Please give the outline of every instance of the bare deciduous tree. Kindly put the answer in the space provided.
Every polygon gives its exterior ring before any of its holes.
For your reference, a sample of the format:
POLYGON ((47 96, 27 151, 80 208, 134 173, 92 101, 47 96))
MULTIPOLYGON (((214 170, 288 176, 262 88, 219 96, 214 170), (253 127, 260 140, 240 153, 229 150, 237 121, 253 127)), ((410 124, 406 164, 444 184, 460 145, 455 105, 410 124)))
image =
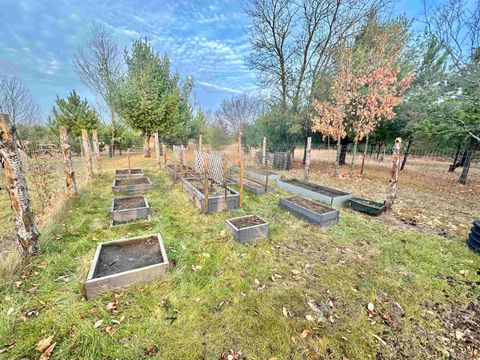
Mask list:
POLYGON ((116 133, 115 118, 116 109, 115 102, 115 84, 121 69, 121 55, 117 45, 112 38, 110 33, 104 25, 93 24, 90 38, 86 42, 78 51, 73 60, 73 65, 76 72, 82 81, 96 94, 102 98, 109 110, 111 118, 112 128, 112 134, 110 150, 110 156, 114 154, 116 133))
POLYGON ((227 124, 232 133, 236 135, 243 133, 247 125, 249 125, 253 123, 262 110, 262 102, 259 98, 243 94, 242 95, 234 96, 227 100, 223 100, 220 105, 220 109, 216 113, 216 118, 221 121, 227 124))
POLYGON ((14 77, 9 77, 4 75, 0 75, 0 113, 8 114, 11 121, 15 126, 22 125, 28 129, 39 121, 41 114, 40 108, 37 102, 33 98, 28 88, 26 88, 21 79, 14 77))

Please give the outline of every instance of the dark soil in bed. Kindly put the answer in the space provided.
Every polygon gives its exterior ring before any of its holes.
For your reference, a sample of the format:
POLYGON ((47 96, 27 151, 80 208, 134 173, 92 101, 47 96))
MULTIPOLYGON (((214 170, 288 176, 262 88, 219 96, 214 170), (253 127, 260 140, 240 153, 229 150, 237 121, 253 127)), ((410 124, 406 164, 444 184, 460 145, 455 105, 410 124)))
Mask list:
POLYGON ((130 185, 141 184, 148 184, 149 182, 147 178, 145 177, 143 178, 137 178, 129 179, 131 178, 125 179, 117 179, 115 185, 118 186, 130 185))
POLYGON ((296 204, 304 207, 310 210, 320 214, 331 212, 333 209, 323 205, 316 201, 315 201, 298 196, 292 196, 285 199, 296 204))
MULTIPOLYGON (((120 170, 116 170, 116 173, 120 175, 127 175, 129 174, 129 170, 127 169, 124 169, 120 170)), ((134 174, 132 175, 138 174, 142 174, 142 170, 140 169, 131 169, 130 174, 134 174)))
POLYGON ((248 216, 229 220, 237 229, 241 229, 257 225, 265 224, 266 222, 257 216, 255 215, 250 215, 252 216, 248 216))
MULTIPOLYGON (((221 196, 225 194, 225 190, 224 187, 212 182, 213 181, 209 181, 209 196, 221 196)), ((203 180, 195 179, 188 179, 189 182, 198 190, 203 194, 204 194, 204 182, 203 180)), ((227 195, 231 195, 232 194, 230 190, 227 190, 227 195)))
POLYGON ((116 210, 122 210, 139 208, 146 207, 146 205, 145 200, 143 196, 138 197, 118 198, 114 200, 114 205, 113 209, 116 210))
POLYGON ((287 180, 283 180, 284 182, 315 192, 328 196, 333 197, 347 195, 349 194, 338 190, 337 190, 323 186, 318 185, 316 184, 303 182, 296 179, 291 179, 287 180))
POLYGON ((140 241, 126 244, 125 243, 103 246, 101 250, 97 267, 94 278, 98 278, 127 271, 156 264, 163 262, 157 238, 154 237, 140 241))

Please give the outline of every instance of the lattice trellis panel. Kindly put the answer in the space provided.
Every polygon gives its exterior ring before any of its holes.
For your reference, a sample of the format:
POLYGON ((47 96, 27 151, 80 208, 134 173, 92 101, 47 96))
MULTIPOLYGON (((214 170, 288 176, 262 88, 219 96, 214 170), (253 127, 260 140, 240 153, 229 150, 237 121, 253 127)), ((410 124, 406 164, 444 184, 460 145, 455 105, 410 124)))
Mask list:
POLYGON ((217 184, 223 184, 224 180, 224 166, 222 157, 220 155, 195 151, 195 170, 197 173, 204 174, 204 159, 208 157, 209 173, 209 178, 213 179, 217 184))

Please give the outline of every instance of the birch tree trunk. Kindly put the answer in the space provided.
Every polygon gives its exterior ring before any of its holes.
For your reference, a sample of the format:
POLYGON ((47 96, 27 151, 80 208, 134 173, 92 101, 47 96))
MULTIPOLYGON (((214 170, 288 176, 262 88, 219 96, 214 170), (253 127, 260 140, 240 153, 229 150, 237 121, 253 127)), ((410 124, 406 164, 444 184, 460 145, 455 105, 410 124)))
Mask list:
POLYGON ((71 156, 71 147, 69 143, 69 139, 67 131, 64 126, 60 126, 60 139, 63 156, 64 170, 66 185, 67 194, 71 196, 77 196, 77 188, 76 184, 74 171, 71 156))
POLYGON ((97 130, 95 128, 92 132, 93 145, 95 158, 96 168, 97 172, 100 173, 102 172, 101 162, 99 145, 98 136, 97 130))
POLYGON ((87 130, 83 129, 81 130, 82 136, 82 140, 84 156, 85 161, 87 169, 87 179, 89 180, 93 178, 93 171, 92 162, 91 149, 87 130))
POLYGON ((352 177, 355 164, 355 158, 357 150, 358 141, 355 138, 354 143, 354 145, 352 154, 352 158, 350 170, 350 177, 351 175, 352 177))
POLYGON ((393 150, 392 159, 392 167, 387 194, 387 198, 386 202, 387 206, 387 209, 390 209, 393 205, 396 196, 396 192, 398 179, 398 174, 400 163, 400 158, 401 138, 396 138, 393 150))
POLYGON ((9 196, 16 226, 16 237, 24 256, 37 255, 39 252, 39 240, 40 234, 36 227, 35 220, 35 216, 32 208, 22 163, 16 142, 15 128, 6 114, 0 114, 0 154, 4 162, 4 170, 6 178, 6 189, 9 196))
POLYGON ((202 152, 202 135, 199 136, 198 151, 201 152, 202 152))
POLYGON ((161 153, 160 146, 159 135, 157 131, 155 134, 155 142, 156 156, 156 160, 157 170, 160 170, 161 168, 161 153))
POLYGON ((304 176, 307 181, 309 176, 309 171, 311 155, 311 137, 308 137, 307 140, 306 146, 305 161, 304 176))

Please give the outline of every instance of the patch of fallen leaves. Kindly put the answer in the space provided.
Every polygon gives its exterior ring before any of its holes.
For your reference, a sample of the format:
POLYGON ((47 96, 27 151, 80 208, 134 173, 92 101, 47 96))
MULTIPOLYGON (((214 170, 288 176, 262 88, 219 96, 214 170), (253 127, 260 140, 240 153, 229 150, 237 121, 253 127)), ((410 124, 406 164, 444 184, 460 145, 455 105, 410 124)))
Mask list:
POLYGON ((42 354, 40 356, 37 360, 48 360, 51 356, 54 349, 56 345, 56 342, 53 342, 53 336, 47 336, 49 337, 43 339, 38 342, 35 349, 42 354))

